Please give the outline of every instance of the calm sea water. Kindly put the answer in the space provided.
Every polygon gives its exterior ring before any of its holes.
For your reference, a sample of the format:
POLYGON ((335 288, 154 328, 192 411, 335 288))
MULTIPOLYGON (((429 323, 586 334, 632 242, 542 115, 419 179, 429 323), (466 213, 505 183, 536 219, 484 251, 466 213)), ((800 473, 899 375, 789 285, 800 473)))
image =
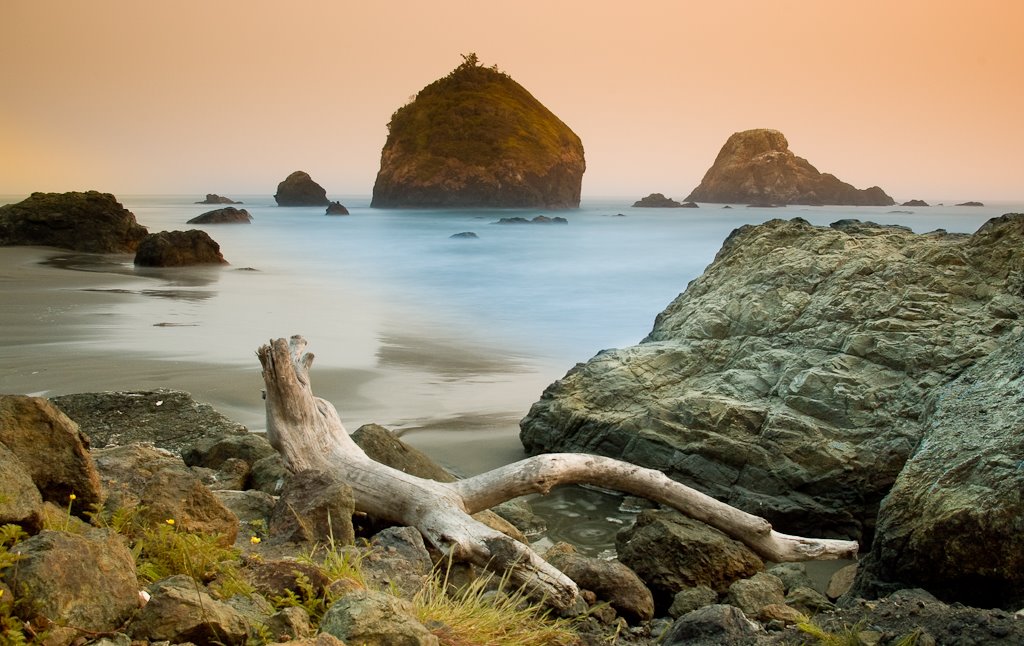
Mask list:
MULTIPOLYGON (((255 348, 269 339, 301 333, 316 355, 313 390, 336 405, 350 430, 367 421, 388 425, 459 473, 470 474, 523 457, 516 426, 546 385, 603 349, 634 344, 648 334, 656 315, 709 265, 725 237, 739 225, 798 216, 821 226, 845 217, 904 225, 918 231, 973 232, 990 217, 1023 209, 1020 205, 992 204, 982 207, 794 207, 770 209, 705 205, 698 209, 632 209, 632 199, 587 199, 579 210, 370 210, 366 196, 340 196, 350 216, 326 216, 323 208, 279 208, 270 196, 234 195, 253 216, 251 225, 188 226, 186 220, 217 207, 193 204, 197 196, 120 196, 122 202, 150 232, 203 227, 219 244, 230 267, 165 270, 134 269, 129 258, 116 270, 139 279, 124 298, 97 307, 80 342, 117 355, 143 354, 171 361, 198 361, 235 368, 247 394, 244 403, 233 402, 235 417, 258 430, 263 416, 255 348), (544 215, 566 217, 568 224, 499 225, 500 218, 544 215), (339 371, 360 378, 317 381, 318 371, 339 371), (474 232, 478 238, 451 238, 462 232, 474 232)), ((615 533, 618 499, 598 492, 575 493, 534 502, 555 523, 550 536, 604 547, 615 533)), ((195 393, 196 398, 218 405, 218 393, 195 393)))

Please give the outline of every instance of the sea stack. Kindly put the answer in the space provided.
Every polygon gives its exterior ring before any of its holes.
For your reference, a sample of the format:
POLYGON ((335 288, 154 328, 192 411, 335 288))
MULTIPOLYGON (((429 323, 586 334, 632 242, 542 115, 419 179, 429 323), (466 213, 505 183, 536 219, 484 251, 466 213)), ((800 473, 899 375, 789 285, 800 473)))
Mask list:
POLYGON ((880 188, 876 186, 861 190, 841 181, 833 175, 820 172, 806 160, 791 152, 786 138, 780 131, 769 129, 757 129, 739 132, 730 136, 698 187, 692 191, 685 201, 721 203, 874 206, 890 206, 896 202, 880 188))
POLYGON ((467 207, 578 208, 585 163, 582 142, 572 130, 511 77, 493 67, 482 67, 475 54, 469 54, 453 72, 423 88, 412 102, 395 111, 388 126, 390 132, 382 150, 380 169, 375 182, 371 206, 385 208, 416 207, 467 207))
POLYGON ((326 206, 331 204, 326 195, 326 190, 314 181, 309 174, 303 171, 295 171, 279 184, 274 198, 279 206, 326 206))

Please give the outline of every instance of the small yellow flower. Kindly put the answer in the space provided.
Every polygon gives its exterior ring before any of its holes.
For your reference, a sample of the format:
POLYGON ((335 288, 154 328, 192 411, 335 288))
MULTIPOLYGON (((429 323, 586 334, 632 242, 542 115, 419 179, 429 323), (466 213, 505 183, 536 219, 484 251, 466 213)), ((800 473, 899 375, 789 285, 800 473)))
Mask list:
POLYGON ((76 500, 77 496, 73 493, 72 492, 69 496, 69 500, 72 501, 76 500))
POLYGON ((252 536, 250 539, 251 544, 255 545, 260 543, 261 539, 257 536, 252 536))
POLYGON ((168 525, 173 526, 175 523, 174 519, 172 518, 168 518, 170 519, 166 519, 165 522, 168 525))

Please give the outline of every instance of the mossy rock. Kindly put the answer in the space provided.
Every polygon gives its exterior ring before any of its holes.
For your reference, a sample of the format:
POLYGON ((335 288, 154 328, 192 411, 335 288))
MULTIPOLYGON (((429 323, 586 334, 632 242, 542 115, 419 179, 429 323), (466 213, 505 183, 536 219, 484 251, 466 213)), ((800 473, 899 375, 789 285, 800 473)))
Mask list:
POLYGON ((387 208, 404 207, 521 207, 578 208, 585 164, 581 138, 510 76, 492 67, 482 67, 472 53, 453 72, 423 88, 411 102, 393 113, 370 206, 387 208))

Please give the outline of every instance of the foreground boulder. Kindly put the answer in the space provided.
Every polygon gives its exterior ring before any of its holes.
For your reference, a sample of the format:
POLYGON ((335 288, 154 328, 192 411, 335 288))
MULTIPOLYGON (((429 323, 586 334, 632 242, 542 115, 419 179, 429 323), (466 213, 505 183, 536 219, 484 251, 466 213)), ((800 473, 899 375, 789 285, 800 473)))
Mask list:
MULTIPOLYGON (((188 392, 168 389, 70 394, 52 397, 50 401, 78 424, 82 432, 89 437, 94 448, 145 442, 174 453, 189 449, 192 454, 204 454, 220 444, 231 442, 224 436, 248 434, 246 427, 226 417, 208 404, 195 400, 188 392)), ((252 450, 269 454, 256 438, 239 439, 242 444, 253 445, 252 450)), ((209 467, 208 463, 197 457, 195 463, 209 467)))
POLYGON ((51 246, 78 251, 98 253, 133 253, 147 233, 147 229, 137 223, 134 214, 122 206, 111 193, 88 192, 49 193, 37 192, 19 203, 0 206, 0 246, 23 245, 51 246))
POLYGON ((108 494, 105 504, 105 511, 137 507, 139 519, 152 526, 161 525, 169 520, 184 531, 218 535, 220 544, 227 546, 234 542, 238 532, 239 521, 178 457, 149 446, 134 444, 93 451, 94 460, 108 494))
POLYGON ((187 221, 187 224, 219 224, 242 223, 251 223, 252 217, 246 209, 240 209, 233 207, 227 207, 206 212, 187 221))
POLYGON ((16 524, 31 532, 38 531, 42 520, 42 498, 30 475, 16 455, 0 441, 0 482, 4 482, 4 495, 0 496, 0 526, 7 524, 16 524))
MULTIPOLYGON (((83 515, 103 500, 102 486, 89 452, 89 440, 76 423, 46 399, 17 395, 1 395, 0 400, 0 442, 16 456, 25 473, 31 478, 43 499, 63 508, 69 505, 74 514, 83 515)), ((4 483, 5 492, 9 483, 4 483)))
POLYGON ((662 613, 667 611, 679 591, 696 586, 706 586, 719 593, 725 593, 733 582, 749 577, 764 569, 762 560, 745 546, 711 527, 673 511, 645 510, 638 515, 634 525, 621 530, 616 537, 616 549, 619 560, 641 578, 653 594, 654 606, 662 613))
POLYGON ((408 207, 515 207, 578 208, 585 165, 583 146, 578 136, 530 93, 505 73, 480 65, 475 54, 470 54, 453 72, 420 90, 414 101, 396 110, 388 124, 389 134, 382 151, 380 168, 374 185, 371 206, 383 208, 408 207))
POLYGON ((160 267, 174 267, 209 264, 221 265, 228 264, 221 253, 219 245, 204 231, 196 230, 186 231, 164 231, 146 236, 139 245, 134 261, 135 266, 160 267))
POLYGON ((294 171, 284 180, 278 184, 277 191, 274 197, 279 206, 328 206, 330 202, 326 195, 326 190, 314 181, 309 174, 304 171, 294 171))
POLYGON ((115 630, 127 620, 138 606, 138 587, 133 556, 121 537, 103 530, 94 530, 87 536, 47 530, 16 545, 11 551, 22 556, 17 566, 4 570, 3 575, 10 589, 16 591, 19 599, 18 610, 22 619, 33 622, 39 628, 48 628, 55 624, 60 635, 59 640, 45 643, 70 643, 80 630, 85 634, 115 630))
POLYGON ((894 204, 894 200, 878 187, 859 190, 828 173, 821 173, 805 159, 797 156, 789 150, 788 141, 780 131, 768 129, 756 129, 736 133, 730 136, 698 187, 693 190, 685 200, 699 202, 756 204, 776 204, 886 206, 894 204))
POLYGON ((931 393, 926 405, 927 432, 880 507, 876 540, 869 556, 858 570, 856 594, 871 598, 900 588, 923 587, 944 601, 983 607, 1001 607, 1014 610, 1024 607, 1024 413, 1024 339, 1019 332, 951 383, 931 393))
POLYGON ((149 588, 150 600, 134 618, 128 628, 129 635, 137 639, 178 643, 240 645, 246 643, 249 633, 249 626, 241 614, 230 606, 213 598, 198 586, 192 578, 185 575, 177 575, 154 583, 149 588))
POLYGON ((528 452, 581 451, 607 455, 664 471, 671 477, 740 508, 767 518, 781 531, 809 535, 835 535, 870 540, 878 506, 925 432, 925 401, 930 393, 1000 346, 1023 314, 1019 248, 1024 241, 1024 214, 990 220, 976 235, 914 234, 905 228, 844 221, 823 229, 798 219, 742 227, 729 236, 713 263, 657 319, 650 335, 635 347, 602 352, 549 387, 521 423, 521 439, 528 452))

